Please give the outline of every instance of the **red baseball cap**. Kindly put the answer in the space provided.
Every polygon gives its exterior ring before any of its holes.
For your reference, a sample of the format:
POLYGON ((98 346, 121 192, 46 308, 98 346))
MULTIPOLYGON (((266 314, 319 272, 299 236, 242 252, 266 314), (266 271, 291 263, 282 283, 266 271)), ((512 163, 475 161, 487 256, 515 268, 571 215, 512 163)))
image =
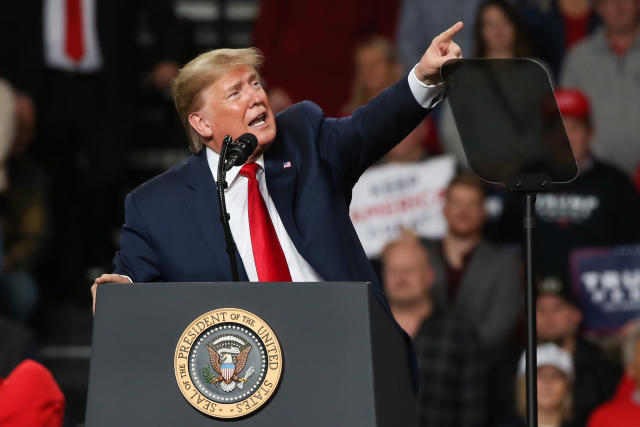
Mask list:
POLYGON ((554 92, 561 115, 567 117, 572 117, 589 120, 591 114, 590 107, 590 102, 584 93, 577 89, 556 89, 554 92))

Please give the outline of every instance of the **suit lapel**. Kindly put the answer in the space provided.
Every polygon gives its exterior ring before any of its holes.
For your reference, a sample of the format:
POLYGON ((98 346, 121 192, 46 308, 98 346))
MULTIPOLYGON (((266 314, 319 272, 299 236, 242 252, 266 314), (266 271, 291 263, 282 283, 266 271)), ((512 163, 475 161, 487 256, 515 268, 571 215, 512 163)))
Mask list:
MULTIPOLYGON (((190 191, 185 200, 186 205, 202 237, 205 241, 209 250, 209 256, 217 262, 219 267, 224 273, 224 280, 232 281, 231 269, 226 250, 226 245, 223 228, 220 221, 219 206, 217 195, 217 188, 206 159, 203 149, 199 154, 194 157, 190 169, 190 173, 187 183, 190 191)), ((235 255, 238 266, 240 281, 248 281, 242 261, 236 249, 235 255)))
POLYGON ((284 163, 290 161, 278 155, 273 147, 265 153, 265 171, 267 186, 269 194, 275 205, 279 215, 288 234, 298 251, 306 258, 309 259, 305 254, 306 250, 303 240, 297 228, 294 217, 293 209, 293 205, 295 193, 297 170, 296 169, 298 165, 291 165, 285 168, 284 163))

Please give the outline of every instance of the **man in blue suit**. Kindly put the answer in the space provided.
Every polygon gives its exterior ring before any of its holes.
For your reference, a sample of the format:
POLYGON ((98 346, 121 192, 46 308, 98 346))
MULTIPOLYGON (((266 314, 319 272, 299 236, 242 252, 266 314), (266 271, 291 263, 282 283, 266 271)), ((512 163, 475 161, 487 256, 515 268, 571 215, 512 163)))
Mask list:
POLYGON ((202 54, 184 67, 174 82, 174 96, 177 110, 189 136, 193 156, 137 188, 126 197, 120 250, 114 258, 115 272, 98 277, 92 287, 95 308, 95 290, 100 283, 174 281, 232 281, 218 207, 215 178, 220 148, 225 134, 236 138, 247 131, 256 135, 259 145, 246 163, 254 166, 233 167, 226 176, 230 187, 225 191, 231 219, 231 231, 238 248, 235 254, 240 270, 240 279, 246 281, 365 281, 373 282, 376 296, 389 312, 388 305, 349 218, 349 206, 352 188, 363 172, 414 129, 442 97, 439 68, 447 60, 461 56, 461 50, 451 39, 463 26, 459 22, 435 38, 411 73, 349 117, 338 119, 325 118, 319 106, 307 101, 294 105, 274 118, 257 72, 261 57, 255 49, 222 49, 202 54))

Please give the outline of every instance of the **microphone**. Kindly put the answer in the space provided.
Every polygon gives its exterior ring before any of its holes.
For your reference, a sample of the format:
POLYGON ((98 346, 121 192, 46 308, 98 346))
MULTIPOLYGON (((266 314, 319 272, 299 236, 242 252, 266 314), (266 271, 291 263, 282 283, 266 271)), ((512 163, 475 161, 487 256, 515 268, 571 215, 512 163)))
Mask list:
POLYGON ((234 166, 239 166, 245 163, 256 148, 258 144, 258 141, 256 136, 250 133, 245 133, 237 138, 236 140, 229 144, 226 153, 226 157, 224 160, 224 168, 225 172, 229 170, 234 166))

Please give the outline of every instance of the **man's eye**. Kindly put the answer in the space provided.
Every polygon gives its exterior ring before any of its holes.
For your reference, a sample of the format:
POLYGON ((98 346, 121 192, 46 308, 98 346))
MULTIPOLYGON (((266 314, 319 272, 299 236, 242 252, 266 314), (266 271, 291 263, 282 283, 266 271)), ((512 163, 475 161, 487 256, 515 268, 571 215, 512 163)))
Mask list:
POLYGON ((262 87, 261 86, 261 83, 259 81, 255 81, 254 83, 253 81, 253 87, 258 88, 262 87))
POLYGON ((238 91, 234 91, 230 93, 228 97, 228 98, 232 98, 237 96, 239 93, 238 91))

